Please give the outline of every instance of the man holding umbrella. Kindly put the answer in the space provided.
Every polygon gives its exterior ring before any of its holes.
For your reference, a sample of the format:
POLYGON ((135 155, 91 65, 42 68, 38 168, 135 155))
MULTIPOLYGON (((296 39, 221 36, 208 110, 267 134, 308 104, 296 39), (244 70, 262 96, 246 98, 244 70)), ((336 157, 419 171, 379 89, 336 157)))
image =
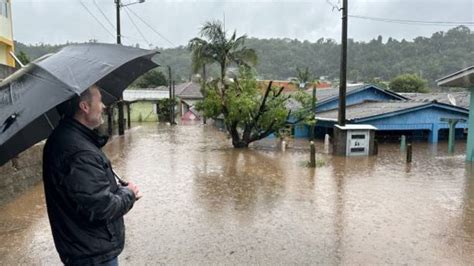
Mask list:
POLYGON ((100 136, 94 130, 103 123, 102 114, 104 107, 99 86, 94 85, 79 95, 69 100, 66 116, 59 124, 48 139, 44 149, 43 160, 43 176, 47 208, 55 244, 57 250, 63 263, 67 265, 118 265, 117 257, 123 249, 125 232, 123 217, 133 206, 134 202, 139 198, 137 185, 130 181, 126 187, 117 184, 110 162, 100 149, 107 143, 107 138, 100 136))

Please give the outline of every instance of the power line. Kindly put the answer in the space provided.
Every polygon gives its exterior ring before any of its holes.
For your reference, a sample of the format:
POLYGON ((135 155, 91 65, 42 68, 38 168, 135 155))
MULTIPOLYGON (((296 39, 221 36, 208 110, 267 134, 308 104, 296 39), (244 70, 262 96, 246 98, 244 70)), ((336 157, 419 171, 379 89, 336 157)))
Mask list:
POLYGON ((139 33, 145 42, 150 46, 151 46, 151 44, 140 30, 135 23, 130 15, 130 14, 126 8, 125 11, 131 22, 136 29, 139 33))
POLYGON ((410 20, 394 19, 375 17, 363 16, 353 15, 349 15, 349 17, 353 18, 369 20, 383 22, 390 23, 394 23, 410 25, 424 25, 443 26, 447 26, 468 25, 474 25, 474 21, 432 21, 410 20))
POLYGON ((93 0, 93 2, 96 7, 100 12, 102 15, 106 20, 111 27, 115 30, 116 30, 116 28, 113 24, 108 18, 96 2, 96 0, 93 0))
POLYGON ((132 10, 125 6, 125 8, 129 10, 134 15, 143 23, 147 26, 154 32, 158 35, 163 39, 169 43, 173 46, 177 46, 169 40, 156 30, 145 21, 138 15, 132 10))
POLYGON ((115 35, 108 30, 98 19, 87 7, 81 0, 79 0, 79 2, 86 10, 100 25, 113 37, 115 37, 115 35))

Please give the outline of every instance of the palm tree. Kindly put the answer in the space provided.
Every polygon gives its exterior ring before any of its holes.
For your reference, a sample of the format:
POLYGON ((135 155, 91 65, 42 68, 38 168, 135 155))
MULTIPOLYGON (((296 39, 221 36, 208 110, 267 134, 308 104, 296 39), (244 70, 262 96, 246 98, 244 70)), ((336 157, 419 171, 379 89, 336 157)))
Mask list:
POLYGON ((296 68, 297 74, 297 78, 298 84, 301 89, 303 89, 305 88, 307 83, 311 81, 311 75, 308 67, 307 67, 303 70, 298 67, 296 68))
POLYGON ((257 56, 254 50, 243 46, 247 37, 246 34, 237 38, 235 30, 229 39, 220 21, 212 21, 204 24, 200 32, 200 38, 198 37, 194 38, 189 41, 189 48, 192 52, 192 67, 195 74, 198 70, 203 69, 203 74, 206 79, 205 66, 214 63, 218 63, 220 67, 220 78, 222 83, 224 83, 226 72, 230 64, 244 65, 247 66, 255 65, 257 60, 257 56))

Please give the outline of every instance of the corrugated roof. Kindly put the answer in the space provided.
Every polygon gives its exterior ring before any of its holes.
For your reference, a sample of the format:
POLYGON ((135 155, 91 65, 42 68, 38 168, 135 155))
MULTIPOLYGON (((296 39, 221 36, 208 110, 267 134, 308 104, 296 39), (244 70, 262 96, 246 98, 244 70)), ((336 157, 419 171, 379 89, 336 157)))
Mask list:
POLYGON ((175 95, 183 99, 202 99, 204 98, 201 92, 201 85, 197 83, 193 82, 187 82, 185 83, 179 84, 175 86, 175 95))
POLYGON ((129 90, 137 90, 154 91, 169 91, 169 87, 167 86, 158 86, 158 87, 142 88, 130 87, 132 88, 126 89, 129 90))
MULTIPOLYGON (((339 95, 339 88, 329 88, 327 89, 322 89, 316 90, 316 96, 319 102, 335 97, 338 97, 339 95)), ((347 86, 346 90, 346 94, 350 92, 361 88, 366 86, 368 85, 357 85, 353 86, 347 86)), ((312 89, 308 89, 310 90, 306 90, 307 93, 312 95, 312 89)))
POLYGON ((467 90, 462 92, 440 93, 399 93, 399 94, 412 100, 430 102, 434 100, 438 102, 447 104, 452 105, 451 101, 449 100, 448 95, 451 95, 455 100, 456 106, 465 108, 469 110, 470 100, 470 94, 467 90))
MULTIPOLYGON (((346 107, 346 120, 352 120, 364 118, 394 112, 416 107, 428 104, 427 102, 419 101, 398 101, 378 102, 374 102, 369 101, 358 104, 349 106, 346 107)), ((315 114, 321 120, 338 120, 338 109, 334 109, 332 110, 326 111, 315 114)))
POLYGON ((138 90, 125 90, 123 93, 123 99, 126 101, 151 100, 156 100, 169 98, 169 93, 168 91, 158 90, 136 89, 138 90))
POLYGON ((442 78, 438 80, 437 81, 438 86, 449 87, 456 87, 471 88, 474 84, 474 66, 471 66, 451 74, 442 78))

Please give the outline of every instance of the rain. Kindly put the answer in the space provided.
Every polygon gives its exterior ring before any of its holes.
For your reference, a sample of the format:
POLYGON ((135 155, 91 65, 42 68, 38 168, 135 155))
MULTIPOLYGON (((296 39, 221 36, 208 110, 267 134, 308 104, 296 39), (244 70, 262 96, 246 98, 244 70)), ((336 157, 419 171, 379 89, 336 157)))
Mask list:
MULTIPOLYGON (((438 144, 414 143, 413 164, 407 165, 399 144, 380 145, 378 156, 364 157, 334 157, 326 152, 322 141, 316 142, 317 158, 325 163, 314 169, 303 166, 310 156, 307 140, 297 140, 285 151, 278 149, 278 139, 265 139, 244 150, 232 148, 225 133, 209 125, 193 124, 182 124, 172 127, 165 124, 144 123, 136 125, 123 136, 114 137, 104 149, 119 174, 134 179, 145 195, 125 217, 127 235, 125 248, 119 259, 124 265, 165 264, 419 264, 471 264, 474 253, 474 187, 473 170, 465 164, 462 143, 458 144, 456 154, 449 155, 446 141, 438 144)), ((45 207, 42 184, 39 184, 0 209, 0 256, 2 264, 36 264, 59 265, 60 261, 55 251, 45 207)))

